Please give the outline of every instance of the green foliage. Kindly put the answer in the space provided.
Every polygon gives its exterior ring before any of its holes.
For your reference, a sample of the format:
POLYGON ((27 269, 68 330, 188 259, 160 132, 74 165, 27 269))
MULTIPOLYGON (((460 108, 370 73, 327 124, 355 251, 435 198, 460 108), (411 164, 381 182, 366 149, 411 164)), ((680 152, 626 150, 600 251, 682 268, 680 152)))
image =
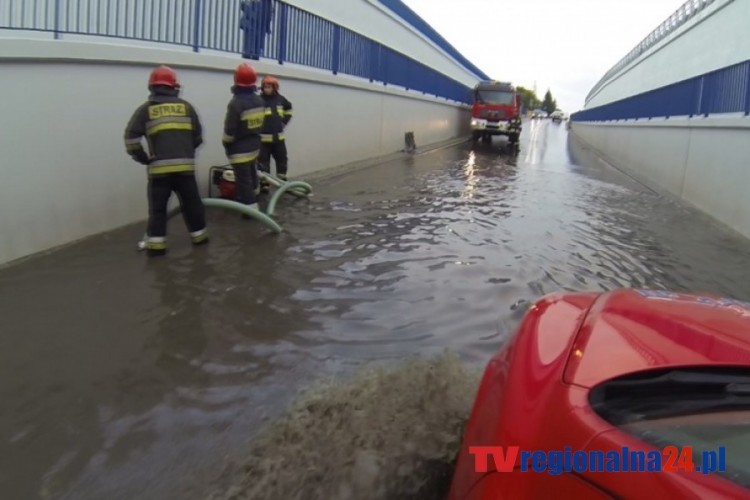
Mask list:
POLYGON ((557 103, 555 99, 553 99, 552 95, 550 90, 547 90, 542 105, 542 109, 549 114, 553 112, 557 109, 557 103))
POLYGON ((541 105, 541 101, 536 95, 534 91, 520 86, 518 86, 517 91, 521 94, 523 106, 525 110, 530 111, 537 108, 541 105))

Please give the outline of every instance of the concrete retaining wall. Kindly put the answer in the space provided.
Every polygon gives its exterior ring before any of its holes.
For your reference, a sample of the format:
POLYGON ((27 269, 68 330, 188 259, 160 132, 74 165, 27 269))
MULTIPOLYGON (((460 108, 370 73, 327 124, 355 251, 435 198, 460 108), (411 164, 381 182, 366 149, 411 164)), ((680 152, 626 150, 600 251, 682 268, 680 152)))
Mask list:
POLYGON ((747 161, 750 156, 750 118, 731 116, 694 119, 652 120, 648 123, 592 124, 572 123, 572 131, 611 163, 656 190, 667 193, 695 207, 750 239, 750 197, 747 192, 750 185, 750 171, 747 161))
MULTIPOLYGON (((4 94, 0 106, 0 149, 2 154, 0 194, 0 264, 146 218, 145 169, 125 155, 123 130, 134 109, 147 98, 147 75, 155 64, 168 63, 177 69, 184 89, 183 97, 195 104, 204 126, 205 144, 199 152, 199 181, 206 194, 209 166, 226 163, 220 140, 233 69, 242 61, 238 56, 199 54, 179 50, 61 40, 0 39, 0 87, 4 94)), ((271 72, 281 78, 282 92, 293 102, 295 114, 287 133, 292 178, 327 168, 397 152, 404 147, 404 133, 413 131, 418 147, 468 134, 469 110, 464 106, 314 69, 255 61, 259 73, 271 72)))

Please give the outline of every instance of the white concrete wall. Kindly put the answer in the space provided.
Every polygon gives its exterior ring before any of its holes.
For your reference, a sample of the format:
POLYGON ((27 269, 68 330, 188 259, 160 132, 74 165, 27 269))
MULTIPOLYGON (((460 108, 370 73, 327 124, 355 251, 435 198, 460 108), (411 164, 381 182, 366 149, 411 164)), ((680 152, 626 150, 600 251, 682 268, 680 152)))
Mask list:
POLYGON ((750 197, 747 192, 750 181, 750 171, 747 160, 750 156, 750 118, 736 117, 711 117, 700 119, 676 119, 597 124, 572 123, 573 132, 609 162, 658 191, 667 193, 693 206, 744 235, 750 238, 750 197))
MULTIPOLYGON (((0 203, 0 264, 71 241, 145 219, 147 214, 145 169, 125 155, 123 131, 134 109, 147 98, 147 76, 155 64, 167 63, 176 68, 184 88, 183 97, 195 104, 203 123, 205 144, 199 152, 199 181, 206 194, 209 166, 227 163, 220 140, 233 69, 241 62, 241 58, 133 46, 94 44, 84 42, 0 39, 0 131, 1 164, 0 203)), ((468 133, 469 109, 436 99, 314 70, 260 61, 254 63, 260 73, 271 72, 281 78, 281 90, 294 104, 294 118, 287 132, 291 177, 402 150, 406 131, 413 131, 419 147, 468 133)))
POLYGON ((424 35, 378 2, 373 0, 285 0, 290 4, 346 27, 362 35, 400 52, 470 87, 476 85, 481 78, 461 65, 424 35))
POLYGON ((716 0, 684 25, 641 56, 615 76, 592 96, 584 108, 590 109, 640 93, 667 85, 750 59, 750 30, 747 25, 750 18, 750 2, 746 0, 716 0))

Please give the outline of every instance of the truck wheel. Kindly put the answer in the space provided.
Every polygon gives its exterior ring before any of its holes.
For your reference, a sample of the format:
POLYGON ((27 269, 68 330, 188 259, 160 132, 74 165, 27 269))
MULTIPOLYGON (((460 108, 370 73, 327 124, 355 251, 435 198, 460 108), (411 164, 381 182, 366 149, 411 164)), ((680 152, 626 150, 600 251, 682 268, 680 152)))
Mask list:
POLYGON ((482 138, 482 142, 486 144, 491 144, 492 140, 492 136, 488 134, 485 134, 482 138))
POLYGON ((475 145, 478 142, 481 136, 482 135, 478 132, 472 132, 472 141, 475 145))
POLYGON ((509 136, 509 140, 510 144, 517 144, 519 139, 519 134, 517 133, 511 133, 509 136))

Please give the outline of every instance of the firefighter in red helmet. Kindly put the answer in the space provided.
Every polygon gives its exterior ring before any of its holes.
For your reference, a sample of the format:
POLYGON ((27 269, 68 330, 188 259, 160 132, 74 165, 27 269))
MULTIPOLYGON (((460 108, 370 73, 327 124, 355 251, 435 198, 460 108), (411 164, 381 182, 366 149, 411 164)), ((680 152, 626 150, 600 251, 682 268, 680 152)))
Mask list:
POLYGON ((148 182, 149 217, 145 247, 149 256, 165 255, 167 248, 166 240, 167 228, 167 208, 172 192, 176 192, 181 204, 182 213, 193 243, 199 245, 208 242, 204 208, 195 178, 195 165, 196 151, 203 142, 201 122, 194 107, 187 101, 179 97, 180 86, 175 71, 167 66, 162 65, 152 71, 149 78, 148 87, 150 94, 147 101, 137 108, 127 125, 124 136, 126 151, 134 160, 147 166, 148 182), (141 141, 144 136, 148 145, 148 154, 144 149, 141 141))
POLYGON ((257 73, 251 65, 243 63, 236 68, 234 75, 234 84, 231 89, 233 95, 228 105, 225 117, 223 143, 227 157, 235 175, 237 196, 237 201, 258 209, 255 191, 257 184, 257 174, 256 165, 260 147, 260 132, 263 122, 263 101, 257 94, 257 73))
MULTIPOLYGON (((272 156, 275 162, 277 177, 282 180, 287 181, 288 156, 285 139, 284 131, 292 117, 292 103, 279 93, 279 82, 275 77, 268 75, 262 79, 262 96, 264 103, 264 124, 261 133, 261 146, 259 158, 259 169, 270 174, 270 162, 272 156)), ((269 186, 264 181, 261 185, 261 190, 266 192, 269 186)))

